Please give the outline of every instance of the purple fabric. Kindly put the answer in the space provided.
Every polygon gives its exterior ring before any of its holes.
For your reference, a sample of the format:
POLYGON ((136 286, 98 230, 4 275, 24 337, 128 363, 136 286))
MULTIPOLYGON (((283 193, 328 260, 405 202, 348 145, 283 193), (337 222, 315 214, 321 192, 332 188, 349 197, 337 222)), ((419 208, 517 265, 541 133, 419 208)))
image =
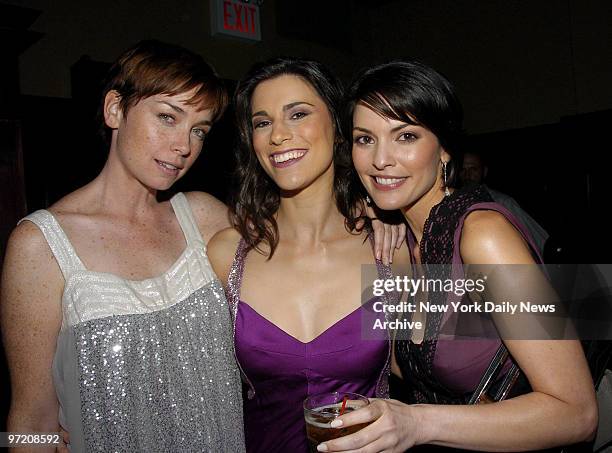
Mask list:
MULTIPOLYGON (((501 344, 501 340, 489 334, 479 338, 461 338, 448 334, 455 331, 457 315, 450 310, 438 318, 429 314, 428 323, 426 333, 427 340, 420 344, 398 341, 395 348, 397 360, 406 381, 411 381, 413 402, 447 404, 463 404, 464 395, 470 395, 478 384, 487 366, 501 344)), ((507 218, 521 234, 529 245, 537 262, 542 262, 541 257, 527 230, 516 217, 500 204, 493 202, 490 195, 481 187, 468 191, 458 191, 446 198, 432 209, 425 223, 423 236, 420 246, 422 264, 452 264, 451 275, 443 277, 463 278, 460 250, 460 239, 465 219, 472 212, 479 210, 490 210, 499 212, 507 218)), ((413 251, 417 241, 412 233, 408 231, 407 240, 414 263, 413 251)), ((500 378, 511 368, 512 362, 509 357, 499 374, 500 378)), ((492 321, 483 321, 483 327, 487 332, 496 331, 492 321)))
MULTIPOLYGON (((480 340, 471 339, 463 340, 455 338, 445 340, 441 335, 439 339, 433 366, 434 373, 441 382, 449 388, 459 392, 468 392, 473 390, 477 385, 491 359, 501 344, 501 340, 488 339, 480 340)), ((538 250, 526 229, 511 212, 497 202, 485 202, 472 205, 460 219, 458 227, 454 233, 453 271, 461 269, 462 261, 459 251, 462 230, 465 219, 470 213, 479 210, 492 210, 500 213, 505 216, 522 235, 539 261, 543 262, 538 250)), ((509 357, 499 375, 504 376, 513 363, 509 357)), ((456 274, 453 278, 462 278, 456 274)), ((449 321, 448 317, 445 321, 449 321)))
POLYGON ((483 202, 472 205, 460 218, 458 227, 455 231, 454 236, 453 258, 452 263, 454 265, 463 265, 459 250, 461 235, 464 222, 467 216, 471 213, 478 210, 492 210, 501 213, 520 233, 527 242, 530 247, 533 254, 537 257, 536 261, 542 263, 543 259, 538 248, 530 235, 528 230, 509 210, 499 203, 493 202, 483 202))
POLYGON ((342 391, 359 393, 371 397, 375 395, 377 381, 381 370, 385 365, 389 347, 387 341, 366 341, 361 339, 361 317, 363 309, 370 309, 373 299, 363 306, 358 308, 334 324, 309 343, 302 343, 263 317, 243 301, 239 300, 235 328, 235 344, 237 358, 255 389, 255 397, 244 401, 246 443, 248 452, 285 452, 300 453, 308 451, 303 414, 303 401, 307 396, 330 391, 342 391))
MULTIPOLYGON (((459 393, 473 392, 477 386, 492 358, 501 344, 501 340, 493 339, 467 339, 463 340, 455 338, 447 340, 439 337, 433 365, 433 373, 438 381, 447 388, 459 393)), ((508 359, 502 368, 500 376, 504 375, 513 363, 508 359)))
MULTIPOLYGON (((433 372, 439 381, 448 388, 461 393, 471 392, 477 386, 492 357, 502 343, 500 339, 471 339, 445 338, 440 334, 433 364, 433 372)), ((522 235, 539 261, 543 261, 526 228, 517 220, 515 216, 499 203, 491 202, 473 204, 461 217, 454 235, 453 259, 452 263, 454 272, 460 271, 463 263, 459 252, 461 235, 465 219, 471 213, 478 210, 492 210, 500 213, 505 216, 522 235)), ((509 357, 498 376, 503 376, 513 364, 509 357)), ((442 331, 448 328, 445 324, 452 321, 450 314, 444 317, 442 331)), ((455 274, 452 278, 462 278, 462 275, 455 274)))

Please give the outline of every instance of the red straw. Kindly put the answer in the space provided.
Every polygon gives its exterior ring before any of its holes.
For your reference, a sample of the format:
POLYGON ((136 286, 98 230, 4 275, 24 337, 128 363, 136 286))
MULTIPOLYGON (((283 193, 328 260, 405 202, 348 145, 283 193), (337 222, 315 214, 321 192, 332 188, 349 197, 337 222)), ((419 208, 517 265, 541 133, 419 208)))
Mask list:
POLYGON ((346 394, 343 399, 342 405, 341 407, 340 414, 338 415, 342 416, 345 410, 346 405, 348 398, 348 397, 346 394))

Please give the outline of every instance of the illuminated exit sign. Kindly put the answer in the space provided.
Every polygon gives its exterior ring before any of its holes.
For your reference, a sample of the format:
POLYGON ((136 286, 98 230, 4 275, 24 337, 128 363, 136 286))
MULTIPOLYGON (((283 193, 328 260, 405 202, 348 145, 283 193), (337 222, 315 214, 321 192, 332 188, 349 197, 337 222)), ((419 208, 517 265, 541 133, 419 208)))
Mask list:
POLYGON ((261 41, 260 10, 258 4, 254 1, 226 0, 210 0, 211 8, 211 30, 213 36, 224 35, 245 39, 252 41, 261 41))

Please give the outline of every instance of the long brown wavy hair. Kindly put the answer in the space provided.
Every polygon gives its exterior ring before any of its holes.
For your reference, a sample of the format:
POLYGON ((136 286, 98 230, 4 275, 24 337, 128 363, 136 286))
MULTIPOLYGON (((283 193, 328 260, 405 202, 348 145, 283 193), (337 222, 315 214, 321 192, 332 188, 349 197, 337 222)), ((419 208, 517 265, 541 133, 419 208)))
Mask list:
POLYGON ((261 82, 285 75, 298 76, 312 86, 325 103, 331 115, 335 130, 335 143, 333 153, 333 163, 334 175, 333 196, 339 211, 345 218, 345 225, 348 231, 356 230, 355 222, 362 210, 357 208, 360 204, 363 192, 359 181, 352 170, 352 163, 349 144, 342 133, 341 120, 343 97, 343 88, 337 78, 321 63, 309 60, 281 57, 254 65, 238 85, 235 94, 236 119, 239 131, 239 144, 237 148, 237 162, 235 176, 237 188, 230 199, 230 215, 233 226, 238 230, 248 245, 248 249, 256 249, 262 253, 266 253, 261 247, 262 243, 267 244, 269 248, 268 260, 272 256, 279 242, 278 226, 275 217, 280 205, 280 189, 261 167, 253 148, 252 136, 251 101, 254 90, 261 82))

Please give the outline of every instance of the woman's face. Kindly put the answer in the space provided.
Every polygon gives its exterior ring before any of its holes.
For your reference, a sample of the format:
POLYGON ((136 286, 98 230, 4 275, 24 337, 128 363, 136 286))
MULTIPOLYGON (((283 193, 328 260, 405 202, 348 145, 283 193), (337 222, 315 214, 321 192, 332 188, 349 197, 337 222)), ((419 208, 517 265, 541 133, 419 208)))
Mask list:
POLYGON ((187 172, 201 152, 204 140, 212 125, 212 109, 200 110, 201 106, 192 105, 188 102, 196 92, 197 88, 188 92, 172 95, 158 94, 140 100, 124 114, 112 92, 107 95, 105 107, 106 124, 113 129, 113 144, 110 150, 122 164, 126 172, 147 187, 157 190, 166 190, 187 172))
POLYGON ((438 198, 442 192, 441 168, 443 160, 447 162, 451 158, 442 147, 434 134, 426 128, 381 116, 359 102, 355 108, 353 117, 352 146, 352 154, 354 165, 363 184, 377 206, 386 210, 404 209, 412 206, 421 200, 438 198))
POLYGON ((302 78, 292 75, 282 75, 262 82, 256 87, 251 98, 252 141, 254 150, 260 163, 268 175, 272 178, 282 191, 298 191, 309 187, 316 181, 323 179, 333 182, 333 153, 335 133, 332 117, 325 103, 314 88, 302 78))

